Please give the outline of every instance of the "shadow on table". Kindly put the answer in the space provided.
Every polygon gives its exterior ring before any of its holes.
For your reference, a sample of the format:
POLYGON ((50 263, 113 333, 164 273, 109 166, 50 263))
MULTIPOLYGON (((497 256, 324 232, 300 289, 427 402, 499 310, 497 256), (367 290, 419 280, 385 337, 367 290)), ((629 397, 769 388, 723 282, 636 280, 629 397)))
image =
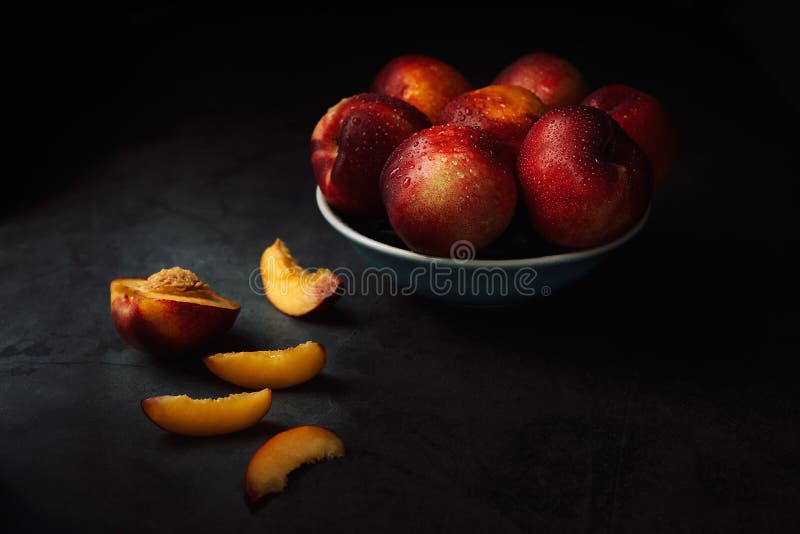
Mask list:
POLYGON ((778 313, 770 302, 774 297, 768 284, 750 292, 744 282, 758 278, 759 266, 740 251, 725 253, 696 245, 676 244, 642 240, 602 266, 582 281, 550 297, 541 297, 513 306, 498 308, 470 308, 453 306, 423 299, 415 299, 415 305, 426 311, 435 310, 434 316, 460 335, 479 343, 496 347, 498 352, 527 350, 540 354, 589 361, 601 356, 607 361, 634 362, 643 357, 668 358, 670 363, 701 366, 723 362, 727 366, 753 363, 744 347, 764 343, 773 313, 778 313))
POLYGON ((287 429, 287 426, 269 421, 260 421, 256 425, 241 431, 224 435, 203 437, 199 439, 192 436, 183 436, 169 433, 165 433, 158 442, 158 448, 165 451, 183 453, 189 450, 198 450, 215 449, 239 444, 250 446, 256 438, 266 441, 270 437, 287 429))
POLYGON ((307 382, 291 387, 289 391, 302 395, 314 395, 318 394, 333 398, 345 397, 351 389, 351 383, 340 378, 326 373, 324 369, 321 373, 307 382))

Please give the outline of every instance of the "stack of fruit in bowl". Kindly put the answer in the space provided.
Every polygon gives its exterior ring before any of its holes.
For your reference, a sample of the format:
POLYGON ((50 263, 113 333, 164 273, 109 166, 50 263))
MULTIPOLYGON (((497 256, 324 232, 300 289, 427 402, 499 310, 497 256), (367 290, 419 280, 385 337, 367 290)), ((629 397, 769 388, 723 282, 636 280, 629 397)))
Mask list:
POLYGON ((649 207, 653 190, 670 172, 677 155, 676 134, 667 111, 654 96, 621 84, 602 87, 591 93, 579 70, 566 60, 545 52, 526 55, 502 70, 491 85, 474 89, 454 67, 427 56, 402 56, 391 61, 380 70, 370 91, 343 99, 327 111, 311 134, 311 159, 321 197, 320 208, 335 228, 350 238, 362 252, 407 259, 427 258, 440 263, 452 255, 455 244, 468 243, 476 258, 493 258, 501 268, 504 260, 531 259, 529 249, 511 250, 506 246, 498 260, 497 243, 518 243, 508 235, 526 234, 528 241, 543 244, 548 258, 582 259, 625 240, 641 226, 649 207), (381 248, 354 229, 380 226, 385 220, 405 247, 381 248))

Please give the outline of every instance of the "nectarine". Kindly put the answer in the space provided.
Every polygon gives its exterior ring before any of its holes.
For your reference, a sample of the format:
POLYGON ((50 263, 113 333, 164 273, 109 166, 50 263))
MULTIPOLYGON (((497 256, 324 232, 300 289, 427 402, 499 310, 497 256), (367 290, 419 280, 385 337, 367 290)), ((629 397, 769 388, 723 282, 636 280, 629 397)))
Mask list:
POLYGON ((516 155, 525 136, 532 125, 544 112, 544 105, 532 92, 522 87, 507 85, 492 85, 461 94, 448 102, 438 119, 439 124, 449 123, 478 128, 493 135, 516 155))
POLYGON ((208 369, 217 376, 229 382, 246 388, 257 389, 265 388, 282 389, 306 382, 318 374, 326 363, 327 351, 321 344, 309 341, 291 348, 280 350, 222 353, 207 356, 203 360, 208 369))
POLYGON ((576 67, 566 60, 552 54, 541 52, 523 56, 505 68, 494 80, 494 84, 514 85, 526 88, 534 93, 544 104, 548 110, 561 105, 574 104, 580 103, 582 98, 589 92, 583 77, 576 67))
POLYGON ((268 388, 256 392, 233 394, 223 398, 213 399, 194 399, 184 395, 151 397, 140 402, 144 412, 151 421, 164 430, 178 434, 190 436, 206 436, 226 434, 239 431, 255 425, 270 409, 273 395, 268 388))
POLYGON ((113 322, 120 336, 132 346, 153 354, 170 354, 182 352, 196 347, 231 328, 241 308, 237 303, 215 293, 191 271, 177 267, 164 269, 146 279, 136 278, 125 278, 112 281, 110 287, 110 308, 113 322))
POLYGON ((516 208, 517 190, 514 178, 512 160, 505 149, 491 135, 471 127, 446 124, 420 131, 402 143, 388 159, 381 176, 381 188, 390 222, 400 238, 414 251, 437 256, 447 256, 457 241, 468 240, 477 251, 495 240, 508 226, 516 208))
POLYGON ((331 305, 339 296, 343 281, 328 269, 323 268, 313 271, 303 269, 292 255, 289 249, 279 238, 274 243, 265 249, 261 257, 260 266, 261 276, 266 297, 276 309, 288 315, 297 317, 319 310, 331 305))
POLYGON ((245 487, 248 500, 252 502, 268 494, 281 492, 286 487, 289 473, 304 464, 342 457, 346 454, 343 442, 333 431, 317 426, 300 426, 278 433, 263 444, 256 452, 248 464, 245 480, 245 487))
POLYGON ((386 160, 396 146, 413 133, 431 125, 424 114, 406 102, 389 96, 376 94, 359 94, 342 100, 328 110, 315 127, 311 139, 311 158, 318 185, 329 204, 344 213, 352 215, 380 215, 384 213, 378 183, 381 170, 386 160))
POLYGON ((470 83, 453 67, 437 59, 422 55, 406 55, 395 58, 383 67, 373 82, 372 91, 404 100, 424 113, 434 123, 447 102, 456 96, 471 89, 470 83))
POLYGON ((678 149, 677 133, 667 109, 655 97, 631 87, 623 85, 611 85, 600 88, 586 97, 583 102, 586 105, 598 108, 609 113, 633 140, 644 150, 651 162, 656 186, 660 185, 670 173, 677 157, 678 149))
POLYGON ((652 189, 652 174, 647 157, 638 145, 634 143, 608 114, 595 108, 584 106, 562 106, 547 113, 534 124, 521 146, 518 162, 518 175, 522 192, 534 227, 542 237, 555 244, 565 247, 591 247, 606 243, 621 235, 637 223, 648 207, 652 189))

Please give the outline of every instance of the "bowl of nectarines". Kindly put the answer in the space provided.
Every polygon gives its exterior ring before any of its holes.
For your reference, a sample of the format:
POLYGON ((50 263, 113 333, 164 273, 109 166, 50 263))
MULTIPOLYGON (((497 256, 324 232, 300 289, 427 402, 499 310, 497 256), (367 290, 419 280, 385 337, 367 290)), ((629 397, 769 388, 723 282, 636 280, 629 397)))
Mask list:
POLYGON ((316 125, 311 136, 311 163, 317 182, 316 201, 323 216, 333 228, 349 240, 381 283, 380 290, 422 295, 465 304, 502 304, 553 293, 585 275, 603 258, 637 234, 648 218, 653 190, 670 171, 678 150, 675 132, 665 108, 651 95, 624 85, 605 86, 591 93, 577 68, 562 58, 544 53, 529 54, 503 69, 490 85, 474 89, 454 67, 427 56, 402 56, 389 62, 380 70, 370 91, 345 98, 328 110, 316 125))
POLYGON ((417 253, 397 243, 398 239, 378 223, 362 226, 365 220, 353 221, 343 217, 329 206, 318 188, 316 198, 320 213, 336 231, 349 240, 355 250, 368 266, 363 274, 362 287, 382 291, 390 294, 419 295, 457 304, 485 306, 510 304, 535 297, 548 296, 582 278, 610 253, 636 235, 646 222, 649 209, 635 226, 618 238, 601 246, 580 250, 548 253, 528 258, 498 259, 475 258, 475 250, 469 242, 454 242, 450 257, 439 257, 417 253))

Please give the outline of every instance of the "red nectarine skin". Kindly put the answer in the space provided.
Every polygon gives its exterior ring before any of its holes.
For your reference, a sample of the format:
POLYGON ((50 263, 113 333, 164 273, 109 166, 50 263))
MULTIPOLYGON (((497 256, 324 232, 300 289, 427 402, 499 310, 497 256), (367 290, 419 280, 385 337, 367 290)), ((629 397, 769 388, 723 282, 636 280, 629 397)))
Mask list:
POLYGON ((478 250, 494 241, 509 225, 516 206, 517 190, 513 175, 513 165, 504 148, 491 136, 474 128, 447 124, 422 130, 403 142, 388 159, 381 175, 381 187, 390 222, 401 239, 414 251, 437 256, 448 256, 454 242, 467 239, 478 250))
POLYGON ((588 92, 588 88, 583 77, 576 67, 566 60, 557 56, 543 52, 539 52, 524 56, 508 66, 494 79, 493 84, 517 85, 532 91, 545 105, 548 110, 561 105, 578 104, 588 92))
POLYGON ((119 335, 133 347, 155 355, 181 353, 225 332, 231 328, 238 314, 238 309, 233 311, 229 309, 163 299, 149 298, 137 293, 121 296, 112 303, 111 308, 112 319, 119 335))
POLYGON ((652 191, 652 175, 648 159, 637 144, 632 141, 609 115, 595 108, 583 106, 563 106, 548 112, 534 124, 521 146, 518 162, 518 174, 521 188, 534 228, 548 241, 564 247, 592 247, 611 241, 635 225, 647 209, 652 191))
POLYGON ((462 94, 453 99, 446 105, 439 118, 438 123, 443 124, 449 123, 478 128, 493 135, 516 155, 525 136, 532 125, 544 112, 544 105, 532 92, 522 87, 507 85, 492 85, 462 94))
POLYGON ((651 162, 656 186, 660 186, 671 172, 678 153, 677 133, 668 111, 655 97, 634 88, 624 85, 609 85, 596 90, 584 99, 583 104, 600 109, 610 114, 625 131, 647 154, 651 162))
POLYGON ((314 129, 311 140, 311 162, 320 189, 330 205, 345 213, 355 215, 382 215, 384 211, 379 192, 378 181, 382 167, 394 148, 411 134, 431 125, 424 114, 404 101, 384 95, 365 93, 346 98, 328 110, 314 129))
POLYGON ((422 111, 432 122, 436 121, 447 102, 462 93, 471 90, 470 83, 453 67, 437 59, 422 55, 404 55, 396 58, 385 65, 378 74, 372 86, 373 92, 388 95, 405 101, 422 111))

